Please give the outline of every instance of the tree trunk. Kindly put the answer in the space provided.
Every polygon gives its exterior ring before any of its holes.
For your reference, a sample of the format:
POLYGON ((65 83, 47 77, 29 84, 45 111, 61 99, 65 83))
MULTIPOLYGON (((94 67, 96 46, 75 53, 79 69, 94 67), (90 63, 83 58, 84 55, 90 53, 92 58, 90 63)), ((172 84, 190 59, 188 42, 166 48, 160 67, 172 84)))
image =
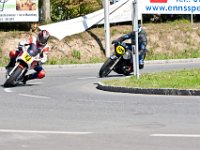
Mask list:
POLYGON ((44 21, 47 23, 51 21, 50 12, 50 0, 43 0, 43 4, 42 8, 43 16, 42 14, 43 18, 43 22, 44 21))

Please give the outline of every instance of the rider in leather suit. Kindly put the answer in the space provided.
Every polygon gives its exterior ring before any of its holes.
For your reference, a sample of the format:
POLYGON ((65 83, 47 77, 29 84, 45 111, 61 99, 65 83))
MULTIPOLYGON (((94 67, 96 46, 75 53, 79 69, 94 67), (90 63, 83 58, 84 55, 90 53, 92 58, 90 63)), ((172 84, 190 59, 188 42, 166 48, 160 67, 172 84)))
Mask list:
POLYGON ((23 82, 25 85, 27 80, 36 79, 40 79, 45 77, 45 72, 42 66, 42 64, 46 62, 47 60, 47 55, 49 51, 49 47, 47 43, 50 36, 49 32, 45 30, 41 30, 37 35, 37 37, 31 36, 27 39, 23 41, 20 42, 16 50, 10 51, 9 55, 10 59, 10 61, 6 67, 4 68, 8 69, 11 68, 15 65, 16 59, 16 58, 19 54, 22 49, 23 46, 30 46, 31 44, 35 44, 37 48, 37 49, 41 51, 39 56, 41 60, 41 62, 38 62, 35 67, 34 69, 36 72, 30 74, 25 76, 22 82, 23 82))
MULTIPOLYGON (((144 68, 144 61, 146 54, 147 50, 146 46, 147 44, 147 40, 146 33, 143 28, 139 25, 138 30, 138 43, 139 59, 139 68, 142 69, 144 68)), ((128 39, 131 39, 133 44, 134 42, 135 44, 135 32, 131 32, 129 33, 124 35, 113 41, 112 40, 112 44, 119 43, 117 42, 122 42, 128 39)), ((128 46, 128 49, 132 50, 132 44, 128 43, 124 43, 128 46)))

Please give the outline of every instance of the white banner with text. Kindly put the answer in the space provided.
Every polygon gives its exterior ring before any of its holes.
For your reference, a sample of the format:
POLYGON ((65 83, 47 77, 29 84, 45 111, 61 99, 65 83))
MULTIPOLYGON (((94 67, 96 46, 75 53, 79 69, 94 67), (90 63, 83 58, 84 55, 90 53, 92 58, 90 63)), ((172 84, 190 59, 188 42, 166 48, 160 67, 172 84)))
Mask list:
MULTIPOLYGON (((40 29, 44 29, 49 31, 51 35, 61 40, 65 37, 68 36, 82 32, 86 30, 94 25, 100 24, 104 22, 104 9, 100 9, 102 10, 99 10, 90 14, 73 19, 55 23, 39 26, 40 29)), ((122 0, 110 6, 109 13, 110 14, 118 13, 120 11, 117 11, 123 7, 125 7, 129 6, 131 0, 122 0)), ((124 21, 126 21, 128 19, 126 18, 120 18, 124 21)), ((131 19, 130 14, 128 18, 130 21, 131 19)), ((123 14, 122 11, 121 14, 123 14)), ((124 10, 123 8, 122 10, 124 10)), ((131 12, 130 10, 129 12, 131 12)), ((120 19, 119 17, 118 19, 120 19)))

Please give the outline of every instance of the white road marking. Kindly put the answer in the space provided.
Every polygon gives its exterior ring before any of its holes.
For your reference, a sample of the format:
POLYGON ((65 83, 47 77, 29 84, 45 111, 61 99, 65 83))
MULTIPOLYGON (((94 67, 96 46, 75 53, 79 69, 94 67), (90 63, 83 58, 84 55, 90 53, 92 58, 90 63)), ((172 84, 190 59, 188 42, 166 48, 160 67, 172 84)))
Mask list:
POLYGON ((98 77, 83 77, 81 78, 76 78, 80 80, 89 79, 94 79, 98 77))
POLYGON ((32 85, 37 85, 42 84, 42 82, 31 82, 32 85))
POLYGON ((23 94, 22 93, 18 94, 18 95, 26 97, 34 98, 43 99, 50 99, 50 97, 43 96, 35 95, 23 94))
POLYGON ((189 137, 200 138, 200 135, 198 134, 152 134, 149 136, 162 137, 189 137))
POLYGON ((31 130, 12 130, 4 129, 0 129, 0 133, 30 133, 45 134, 62 134, 77 135, 92 134, 92 132, 73 132, 69 131, 71 132, 63 131, 45 131, 31 130))
POLYGON ((4 91, 8 93, 9 93, 13 92, 11 88, 4 88, 4 91))

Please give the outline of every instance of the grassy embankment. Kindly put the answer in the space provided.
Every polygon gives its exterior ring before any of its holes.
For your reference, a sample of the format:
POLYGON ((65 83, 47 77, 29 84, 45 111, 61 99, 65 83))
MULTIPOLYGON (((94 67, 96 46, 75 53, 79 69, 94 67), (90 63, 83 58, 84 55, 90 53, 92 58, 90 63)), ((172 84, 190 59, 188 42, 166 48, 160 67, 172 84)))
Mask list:
MULTIPOLYGON (((181 20, 177 21, 155 24, 151 23, 143 24, 143 26, 147 33, 148 43, 147 47, 148 49, 146 60, 161 60, 165 59, 200 58, 200 44, 200 27, 198 23, 191 24, 188 20, 181 20)), ((97 26, 99 27, 94 27, 85 32, 64 38, 62 41, 58 41, 58 40, 54 38, 50 38, 48 43, 51 47, 47 64, 53 65, 56 64, 69 64, 92 63, 99 63, 104 62, 106 58, 103 52, 105 45, 105 32, 103 26, 97 26)), ((18 42, 22 40, 29 33, 24 31, 12 31, 6 32, 0 29, 1 36, 0 39, 0 66, 4 66, 8 61, 8 51, 16 48, 18 42)), ((124 24, 122 25, 112 25, 110 31, 111 41, 117 38, 122 35, 132 31, 132 24, 124 24)), ((111 54, 113 49, 113 45, 110 44, 111 48, 111 54)))

